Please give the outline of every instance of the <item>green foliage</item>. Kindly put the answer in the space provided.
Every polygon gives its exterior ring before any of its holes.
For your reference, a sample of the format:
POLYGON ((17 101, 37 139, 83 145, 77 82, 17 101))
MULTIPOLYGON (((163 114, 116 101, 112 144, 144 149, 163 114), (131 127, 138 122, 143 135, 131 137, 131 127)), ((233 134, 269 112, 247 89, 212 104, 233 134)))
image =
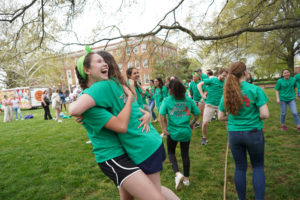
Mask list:
MULTIPOLYGON (((78 200, 92 200, 101 199, 106 200, 119 199, 118 191, 114 184, 100 170, 95 161, 91 144, 86 144, 88 137, 83 127, 72 119, 64 119, 61 124, 53 120, 43 120, 43 109, 35 110, 23 110, 21 114, 34 114, 34 119, 3 123, 3 111, 0 115, 0 131, 1 135, 0 146, 0 162, 1 166, 0 177, 0 199, 27 200, 67 199, 78 200)), ((300 186, 299 178, 300 160, 299 153, 300 135, 297 131, 290 111, 288 111, 286 122, 288 128, 286 132, 281 131, 279 119, 280 109, 275 99, 275 91, 267 88, 266 93, 269 98, 268 106, 270 111, 270 118, 264 121, 265 148, 266 200, 296 200, 300 198, 299 190, 300 186)), ((214 121, 209 124, 208 131, 208 138, 209 142, 207 146, 201 146, 201 128, 194 129, 190 147, 190 153, 191 169, 190 178, 191 186, 183 187, 181 191, 175 193, 183 200, 214 200, 223 198, 224 172, 224 166, 227 138, 227 134, 224 122, 214 121)), ((234 162, 229 149, 227 179, 227 199, 238 199, 234 184, 234 162)), ((165 162, 161 174, 162 185, 166 186, 174 191, 174 175, 168 157, 165 162)), ((248 162, 247 183, 247 199, 251 200, 255 199, 252 183, 252 170, 250 162, 248 162)), ((180 144, 176 150, 179 168, 182 172, 182 161, 180 155, 180 144)), ((159 123, 154 123, 155 128, 161 133, 159 123)), ((300 105, 298 100, 298 110, 300 105)), ((164 143, 166 148, 166 139, 164 143)))
POLYGON ((179 51, 177 55, 172 55, 168 57, 167 56, 164 60, 154 59, 156 61, 150 66, 153 70, 152 73, 152 77, 155 78, 155 77, 159 77, 163 78, 163 80, 167 77, 174 76, 178 77, 181 80, 186 80, 190 78, 192 73, 196 68, 201 67, 201 63, 197 60, 194 58, 189 58, 187 54, 187 49, 183 49, 179 51))

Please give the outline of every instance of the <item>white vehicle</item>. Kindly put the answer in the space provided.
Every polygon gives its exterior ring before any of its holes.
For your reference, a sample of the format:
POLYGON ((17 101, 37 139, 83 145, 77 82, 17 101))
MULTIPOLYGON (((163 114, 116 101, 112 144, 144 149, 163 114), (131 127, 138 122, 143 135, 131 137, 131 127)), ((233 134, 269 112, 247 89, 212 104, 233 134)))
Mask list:
POLYGON ((13 97, 17 97, 20 101, 20 108, 23 109, 28 109, 41 106, 41 98, 44 90, 48 90, 48 88, 46 87, 22 87, 18 88, 6 89, 0 90, 0 100, 1 102, 4 97, 4 95, 7 95, 9 99, 13 99, 13 97))

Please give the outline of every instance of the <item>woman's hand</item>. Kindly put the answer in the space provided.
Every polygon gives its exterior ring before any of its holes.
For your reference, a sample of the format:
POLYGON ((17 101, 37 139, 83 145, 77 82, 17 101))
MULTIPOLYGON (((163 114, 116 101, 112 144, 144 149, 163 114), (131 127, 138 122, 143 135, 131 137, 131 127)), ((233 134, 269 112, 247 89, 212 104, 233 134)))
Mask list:
POLYGON ((80 124, 85 124, 81 121, 83 120, 83 116, 81 115, 79 116, 74 116, 76 122, 80 124))
POLYGON ((143 126, 142 133, 146 128, 146 133, 150 131, 149 123, 150 123, 151 118, 151 114, 148 112, 141 109, 141 111, 144 115, 138 120, 141 121, 142 121, 140 125, 139 124, 138 129, 143 126))
POLYGON ((133 95, 130 89, 126 86, 122 85, 123 89, 124 92, 127 97, 127 100, 132 101, 133 101, 133 95))
POLYGON ((278 99, 277 98, 277 103, 280 104, 280 100, 278 99))
POLYGON ((170 134, 165 127, 162 131, 162 133, 166 135, 170 135, 170 134))

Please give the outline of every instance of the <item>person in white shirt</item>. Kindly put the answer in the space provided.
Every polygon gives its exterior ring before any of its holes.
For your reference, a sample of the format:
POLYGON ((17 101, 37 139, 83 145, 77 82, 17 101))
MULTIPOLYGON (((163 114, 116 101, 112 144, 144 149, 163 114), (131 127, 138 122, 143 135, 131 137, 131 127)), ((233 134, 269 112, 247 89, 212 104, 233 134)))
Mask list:
POLYGON ((20 120, 18 118, 18 114, 21 121, 22 120, 23 120, 21 113, 20 106, 20 101, 15 95, 12 101, 11 100, 12 104, 12 109, 15 114, 16 118, 16 120, 20 120))

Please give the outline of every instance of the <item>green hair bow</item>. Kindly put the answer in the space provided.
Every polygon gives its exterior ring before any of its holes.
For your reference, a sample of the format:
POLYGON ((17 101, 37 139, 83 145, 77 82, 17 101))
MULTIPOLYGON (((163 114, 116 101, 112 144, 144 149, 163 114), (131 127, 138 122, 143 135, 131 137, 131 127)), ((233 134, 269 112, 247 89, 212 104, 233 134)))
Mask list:
POLYGON ((192 75, 194 75, 200 78, 200 76, 197 72, 193 72, 192 75))
POLYGON ((89 46, 85 46, 85 51, 86 49, 87 54, 86 54, 81 57, 77 60, 77 69, 80 75, 83 79, 86 79, 86 74, 84 72, 83 67, 84 67, 83 65, 85 58, 88 53, 91 53, 92 52, 90 47, 89 46))

